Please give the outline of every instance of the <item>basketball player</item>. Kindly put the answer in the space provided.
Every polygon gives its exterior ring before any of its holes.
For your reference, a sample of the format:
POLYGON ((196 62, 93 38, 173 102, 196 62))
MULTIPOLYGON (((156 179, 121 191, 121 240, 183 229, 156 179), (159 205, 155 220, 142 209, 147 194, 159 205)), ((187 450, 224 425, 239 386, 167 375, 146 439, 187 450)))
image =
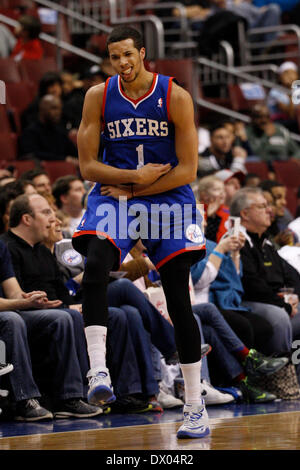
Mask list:
POLYGON ((192 313, 188 284, 191 265, 205 255, 205 241, 200 227, 202 220, 189 184, 196 179, 197 165, 197 133, 195 128, 193 103, 190 94, 175 83, 172 78, 151 73, 144 68, 145 50, 140 33, 132 28, 121 26, 114 29, 106 41, 111 64, 116 73, 103 84, 92 87, 86 94, 81 124, 78 134, 80 168, 83 178, 97 183, 88 196, 87 209, 73 237, 73 247, 86 257, 86 265, 83 281, 83 314, 90 362, 88 399, 90 403, 104 404, 115 399, 106 365, 106 341, 107 307, 106 292, 110 272, 118 269, 120 264, 140 237, 147 248, 150 258, 159 271, 169 311, 175 330, 176 343, 185 385, 184 422, 177 434, 178 438, 199 438, 209 434, 208 418, 200 388, 201 344, 199 329, 192 313), (104 150, 102 162, 97 161, 100 137, 104 150))

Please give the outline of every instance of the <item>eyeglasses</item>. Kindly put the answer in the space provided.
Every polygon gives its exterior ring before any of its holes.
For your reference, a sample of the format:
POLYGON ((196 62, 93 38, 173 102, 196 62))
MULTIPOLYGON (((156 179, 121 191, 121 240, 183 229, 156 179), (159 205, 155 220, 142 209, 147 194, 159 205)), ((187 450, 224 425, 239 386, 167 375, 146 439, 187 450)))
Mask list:
POLYGON ((258 209, 263 209, 265 210, 269 208, 270 206, 270 205, 265 203, 257 204, 254 203, 250 205, 249 208, 254 207, 258 209))

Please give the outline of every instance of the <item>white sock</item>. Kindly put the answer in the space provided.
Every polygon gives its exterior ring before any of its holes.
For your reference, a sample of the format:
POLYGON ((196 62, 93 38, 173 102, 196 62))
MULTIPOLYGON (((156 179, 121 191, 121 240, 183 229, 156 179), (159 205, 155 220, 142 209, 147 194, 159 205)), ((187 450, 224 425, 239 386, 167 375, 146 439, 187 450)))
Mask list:
POLYGON ((95 325, 85 327, 85 334, 87 342, 87 347, 90 363, 91 369, 98 368, 106 368, 106 341, 107 327, 95 325))
POLYGON ((188 364, 179 364, 183 375, 184 380, 185 394, 185 403, 190 404, 199 404, 201 399, 201 359, 199 362, 188 364))

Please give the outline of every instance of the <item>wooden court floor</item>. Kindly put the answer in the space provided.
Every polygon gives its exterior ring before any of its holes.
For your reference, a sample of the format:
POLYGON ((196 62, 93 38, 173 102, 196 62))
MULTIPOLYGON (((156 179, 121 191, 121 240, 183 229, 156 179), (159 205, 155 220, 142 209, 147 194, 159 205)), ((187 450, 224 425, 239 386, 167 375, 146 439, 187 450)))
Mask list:
POLYGON ((180 451, 215 450, 300 450, 300 410, 291 412, 271 413, 220 419, 216 418, 211 419, 211 435, 203 439, 181 440, 176 439, 176 432, 181 422, 170 422, 144 425, 74 431, 7 437, 0 438, 0 450, 176 450, 180 451))

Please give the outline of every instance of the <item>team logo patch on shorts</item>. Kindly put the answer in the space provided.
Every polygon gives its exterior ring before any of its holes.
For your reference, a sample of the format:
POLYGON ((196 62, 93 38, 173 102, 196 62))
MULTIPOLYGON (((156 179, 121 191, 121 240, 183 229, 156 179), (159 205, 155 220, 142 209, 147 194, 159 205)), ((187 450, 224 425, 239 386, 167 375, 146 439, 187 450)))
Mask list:
POLYGON ((62 258, 63 262, 67 265, 75 266, 81 263, 82 261, 82 256, 76 251, 72 249, 68 249, 63 253, 62 258))
POLYGON ((202 232, 199 226, 195 224, 191 224, 187 227, 186 232, 186 238, 192 242, 195 243, 204 243, 204 240, 202 232))

